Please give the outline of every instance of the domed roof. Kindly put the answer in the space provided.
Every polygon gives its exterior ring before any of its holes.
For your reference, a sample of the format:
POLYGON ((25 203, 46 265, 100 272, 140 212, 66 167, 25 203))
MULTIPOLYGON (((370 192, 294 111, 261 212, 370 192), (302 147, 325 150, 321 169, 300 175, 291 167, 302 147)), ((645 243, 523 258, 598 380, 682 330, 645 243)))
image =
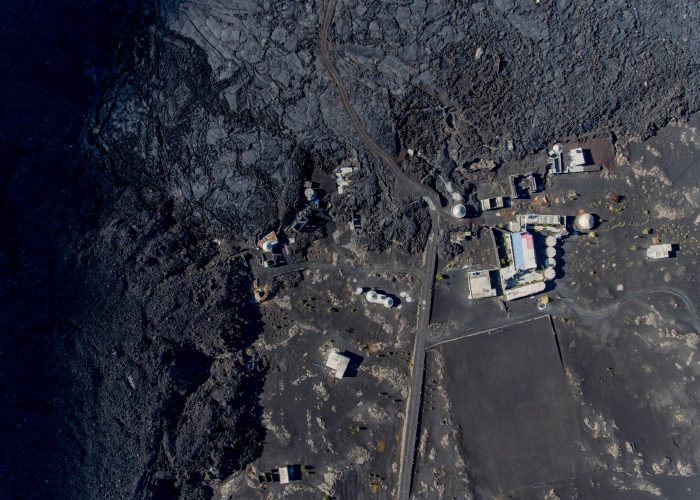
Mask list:
POLYGON ((384 300, 384 306, 388 308, 390 308, 393 306, 394 302, 392 297, 386 297, 384 300))
POLYGON ((462 204, 457 204, 453 206, 452 211, 452 215, 456 218, 464 218, 466 214, 466 207, 462 204))
POLYGON ((595 221, 594 217, 590 214, 586 213, 582 213, 576 217, 576 224, 575 224, 578 229, 586 231, 591 229, 595 226, 595 221))
POLYGON ((366 293, 366 297, 369 302, 375 302, 377 299, 378 295, 376 291, 372 290, 371 290, 366 293))

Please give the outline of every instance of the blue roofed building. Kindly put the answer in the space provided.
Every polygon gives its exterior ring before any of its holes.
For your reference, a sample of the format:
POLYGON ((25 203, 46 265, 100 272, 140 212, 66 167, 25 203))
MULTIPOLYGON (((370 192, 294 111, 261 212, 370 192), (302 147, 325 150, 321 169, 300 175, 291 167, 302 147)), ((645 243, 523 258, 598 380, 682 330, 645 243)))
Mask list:
POLYGON ((515 269, 519 270, 528 270, 537 268, 534 240, 533 235, 527 232, 511 233, 511 244, 513 253, 515 269))

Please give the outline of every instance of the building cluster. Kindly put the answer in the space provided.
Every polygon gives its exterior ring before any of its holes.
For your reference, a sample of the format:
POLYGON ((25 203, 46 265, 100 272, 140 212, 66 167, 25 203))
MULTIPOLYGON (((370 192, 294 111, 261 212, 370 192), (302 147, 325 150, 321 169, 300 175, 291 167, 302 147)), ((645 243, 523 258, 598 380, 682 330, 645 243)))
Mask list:
MULTIPOLYGON (((479 299, 501 295, 504 300, 510 301, 543 292, 547 288, 547 284, 556 278, 558 265, 559 245, 563 237, 569 234, 569 218, 561 215, 541 214, 520 214, 508 224, 508 229, 492 229, 496 248, 501 266, 497 269, 475 271, 468 273, 469 299, 479 299)), ((572 228, 579 232, 591 231, 595 224, 595 218, 587 213, 581 213, 573 219, 572 228)))
POLYGON ((272 483, 288 484, 292 481, 296 481, 301 480, 302 476, 301 465, 297 464, 292 464, 284 466, 278 468, 274 468, 267 471, 260 471, 258 474, 258 480, 261 484, 272 483))
POLYGON ((365 291, 367 289, 359 287, 355 291, 356 295, 360 295, 364 294, 367 301, 372 304, 378 304, 382 305, 387 308, 392 308, 395 303, 395 299, 391 296, 378 290, 372 289, 365 291))
POLYGON ((590 151, 582 148, 574 148, 565 152, 562 144, 555 144, 548 152, 547 170, 549 174, 556 175, 574 173, 600 171, 602 166, 593 164, 591 158, 590 151))

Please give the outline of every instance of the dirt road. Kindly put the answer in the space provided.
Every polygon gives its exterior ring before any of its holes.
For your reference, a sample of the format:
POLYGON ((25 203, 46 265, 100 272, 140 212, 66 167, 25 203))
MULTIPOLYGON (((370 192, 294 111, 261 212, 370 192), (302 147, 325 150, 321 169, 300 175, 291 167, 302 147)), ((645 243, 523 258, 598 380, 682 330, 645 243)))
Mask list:
POLYGON ((358 135, 371 151, 375 154, 389 167, 398 191, 430 200, 432 221, 431 232, 424 254, 424 264, 419 303, 419 308, 412 360, 412 369, 410 391, 407 403, 399 462, 398 498, 407 499, 410 494, 420 404, 425 357, 425 342, 432 304, 436 257, 439 229, 439 214, 440 202, 438 194, 411 178, 402 171, 396 159, 375 142, 365 129, 351 102, 341 77, 330 56, 328 34, 335 12, 336 0, 326 0, 320 31, 320 56, 323 64, 337 88, 342 105, 358 135))

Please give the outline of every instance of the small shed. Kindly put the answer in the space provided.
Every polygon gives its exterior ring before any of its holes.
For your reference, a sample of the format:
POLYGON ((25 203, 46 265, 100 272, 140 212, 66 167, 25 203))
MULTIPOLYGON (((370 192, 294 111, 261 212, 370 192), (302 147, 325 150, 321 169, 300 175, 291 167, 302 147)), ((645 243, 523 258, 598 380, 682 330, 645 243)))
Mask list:
POLYGON ((331 351, 326 362, 326 367, 327 367, 334 371, 334 376, 339 379, 343 378, 350 363, 350 358, 336 351, 331 351))

